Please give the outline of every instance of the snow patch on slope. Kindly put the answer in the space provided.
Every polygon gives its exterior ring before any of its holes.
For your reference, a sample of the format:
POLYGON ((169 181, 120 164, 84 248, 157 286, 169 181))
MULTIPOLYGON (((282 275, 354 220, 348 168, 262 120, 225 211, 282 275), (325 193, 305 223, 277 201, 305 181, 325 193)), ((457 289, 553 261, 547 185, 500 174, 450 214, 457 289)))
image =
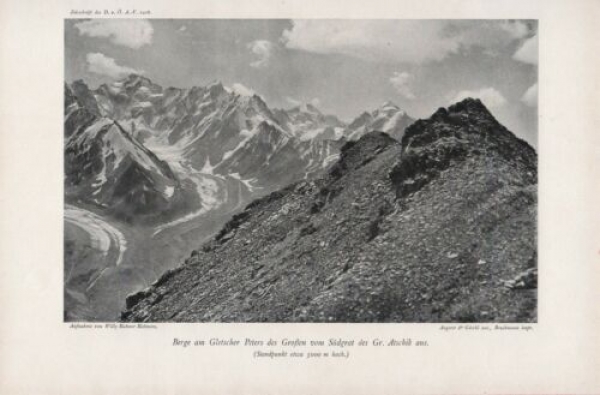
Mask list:
POLYGON ((251 130, 252 131, 245 130, 245 129, 240 131, 240 135, 242 139, 235 148, 224 153, 222 159, 222 160, 226 160, 230 158, 234 153, 244 147, 248 141, 258 133, 256 127, 251 130))
POLYGON ((257 181, 257 179, 255 178, 247 179, 243 179, 240 175, 240 174, 236 172, 237 173, 230 173, 229 176, 241 182, 248 188, 250 192, 254 191, 255 187, 251 184, 257 181))

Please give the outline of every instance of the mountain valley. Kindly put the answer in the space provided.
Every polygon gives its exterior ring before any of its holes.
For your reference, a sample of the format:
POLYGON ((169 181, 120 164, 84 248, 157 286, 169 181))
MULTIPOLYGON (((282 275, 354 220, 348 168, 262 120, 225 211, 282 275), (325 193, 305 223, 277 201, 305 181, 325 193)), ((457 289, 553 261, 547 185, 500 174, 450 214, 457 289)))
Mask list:
MULTIPOLYGON (((318 178, 337 161, 341 148, 347 141, 361 137, 369 127, 356 121, 348 125, 332 115, 324 115, 313 105, 307 104, 287 109, 271 110, 260 96, 236 91, 218 82, 188 89, 164 88, 143 76, 133 74, 121 80, 91 89, 80 79, 65 87, 65 320, 112 320, 123 307, 124 295, 149 285, 165 270, 177 265, 197 242, 209 238, 234 214, 240 211, 254 199, 281 189, 297 181, 318 178)), ((386 102, 382 108, 374 111, 368 125, 388 126, 390 135, 400 136, 406 125, 397 121, 409 119, 397 106, 386 102)))

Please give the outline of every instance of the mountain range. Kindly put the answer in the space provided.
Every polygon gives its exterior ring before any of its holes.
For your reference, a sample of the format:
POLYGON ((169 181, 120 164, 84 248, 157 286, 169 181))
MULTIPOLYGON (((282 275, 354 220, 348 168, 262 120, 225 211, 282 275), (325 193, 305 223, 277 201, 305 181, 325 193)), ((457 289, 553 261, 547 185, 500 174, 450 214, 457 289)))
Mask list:
POLYGON ((104 321, 114 319, 124 307, 125 295, 149 285, 164 271, 176 266, 197 243, 209 239, 233 216, 254 200, 299 181, 318 179, 337 162, 342 145, 367 133, 369 127, 376 126, 393 136, 401 136, 408 118, 397 106, 388 103, 348 125, 333 115, 324 114, 312 104, 303 104, 287 109, 271 109, 260 96, 237 86, 227 87, 217 81, 207 85, 187 88, 163 87, 143 76, 132 74, 123 79, 91 89, 84 81, 78 80, 64 85, 65 247, 65 319, 72 321, 104 321))
POLYGON ((65 201, 67 205, 65 251, 65 320, 112 320, 120 313, 123 321, 324 322, 370 322, 535 321, 537 316, 537 258, 536 247, 537 153, 498 122, 481 101, 469 98, 434 113, 429 119, 415 120, 391 101, 346 123, 308 103, 287 109, 271 109, 258 94, 227 87, 217 81, 203 87, 165 88, 140 75, 132 75, 91 90, 82 80, 65 85, 65 201))
MULTIPOLYGON (((500 124, 479 100, 468 98, 447 108, 441 108, 428 119, 418 120, 396 134, 400 141, 385 133, 369 130, 373 125, 383 125, 380 116, 396 113, 383 123, 399 125, 403 116, 390 105, 377 112, 362 116, 346 128, 362 137, 343 143, 339 156, 318 177, 302 178, 247 205, 206 242, 198 243, 186 260, 167 271, 151 285, 128 296, 121 320, 129 322, 531 322, 537 321, 537 250, 536 246, 537 196, 537 155, 534 149, 500 124)), ((291 129, 272 125, 267 125, 283 134, 291 129)), ((277 114, 276 119, 295 119, 277 114)))
POLYGON ((301 179, 309 179, 323 173, 338 157, 340 148, 346 140, 357 139, 373 127, 399 138, 412 119, 395 105, 386 102, 381 108, 362 115, 347 126, 334 115, 324 115, 313 105, 307 104, 288 109, 271 109, 258 94, 239 93, 218 82, 188 89, 164 88, 143 76, 131 74, 125 79, 91 89, 81 80, 65 85, 65 182, 67 198, 96 205, 111 214, 129 221, 155 220, 153 213, 160 213, 160 221, 200 207, 208 209, 215 205, 214 178, 240 183, 246 197, 260 196, 301 179))
POLYGON ((75 198, 89 201, 116 213, 139 215, 152 210, 166 210, 179 194, 179 183, 168 164, 160 160, 126 130, 119 122, 104 115, 100 111, 93 95, 83 83, 75 83, 72 88, 65 85, 65 199, 75 198))

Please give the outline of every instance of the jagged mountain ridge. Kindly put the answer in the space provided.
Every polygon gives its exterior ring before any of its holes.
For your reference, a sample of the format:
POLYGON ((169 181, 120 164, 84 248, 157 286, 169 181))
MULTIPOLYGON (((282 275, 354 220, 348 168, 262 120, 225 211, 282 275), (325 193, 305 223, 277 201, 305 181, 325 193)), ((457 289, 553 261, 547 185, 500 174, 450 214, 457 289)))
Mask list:
POLYGON ((233 177, 241 181, 250 192, 259 195, 275 190, 300 179, 307 179, 321 174, 339 155, 339 149, 347 137, 355 140, 371 128, 384 131, 397 138, 411 119, 395 105, 388 103, 369 114, 366 121, 355 120, 349 127, 334 116, 323 114, 310 103, 287 110, 271 110, 258 94, 241 94, 216 81, 204 87, 193 87, 189 89, 164 88, 143 76, 132 74, 125 78, 92 90, 82 81, 75 81, 71 88, 78 98, 93 115, 118 121, 120 126, 175 170, 180 179, 190 179, 189 172, 197 171, 224 178, 233 177))
POLYGON ((405 129, 414 122, 414 119, 392 102, 387 101, 378 108, 370 112, 364 112, 352 121, 347 127, 343 134, 350 140, 357 140, 370 131, 380 131, 389 135, 399 141, 402 139, 405 129))
POLYGON ((113 213, 127 217, 145 215, 156 210, 168 210, 179 197, 179 183, 169 166, 136 140, 117 122, 101 115, 95 99, 85 84, 75 83, 72 89, 65 84, 65 195, 67 199, 80 199, 97 205, 113 213))
MULTIPOLYGON (((301 139, 291 130, 281 125, 260 96, 240 94, 216 82, 204 87, 194 87, 190 89, 164 88, 139 75, 131 75, 124 79, 92 90, 81 79, 65 86, 65 167, 68 200, 92 204, 127 221, 160 222, 178 217, 189 218, 227 203, 220 200, 225 197, 249 201, 252 196, 259 196, 298 180, 319 175, 337 158, 342 142, 324 139, 301 139), (128 158, 135 158, 135 170, 121 172, 111 168, 114 164, 129 163, 114 159, 113 147, 103 145, 128 146, 131 152, 124 154, 128 158), (116 179, 125 172, 124 183, 116 179), (70 138, 77 129, 79 138, 70 138), (88 134, 95 137, 83 142, 88 134), (240 192, 233 192, 235 182, 240 192), (114 196, 115 187, 120 196, 114 196), (137 206, 136 199, 143 203, 137 206)), ((320 117, 320 121, 331 122, 331 117, 320 117)))
POLYGON ((322 178, 297 183, 253 202, 230 221, 214 239, 193 252, 185 265, 165 273, 152 287, 127 297, 127 309, 121 316, 123 321, 328 322, 407 322, 488 321, 519 322, 536 320, 536 240, 537 156, 534 150, 497 122, 479 100, 468 99, 446 109, 440 109, 430 119, 418 121, 406 130, 401 144, 384 133, 368 133, 358 141, 345 144, 339 160, 322 178))
POLYGON ((128 125, 135 136, 146 145, 160 155, 161 148, 170 146, 169 155, 178 155, 177 160, 188 164, 195 169, 222 176, 233 175, 246 182, 248 186, 267 190, 279 188, 293 181, 321 173, 338 153, 340 144, 326 139, 300 139, 295 130, 290 129, 288 124, 282 125, 260 96, 240 94, 216 82, 204 87, 194 87, 190 89, 168 88, 164 89, 146 78, 136 75, 131 75, 124 80, 101 86, 93 93, 103 113, 108 117, 119 120, 128 125), (272 169, 288 169, 281 172, 272 169))
POLYGON ((281 109, 277 109, 273 112, 275 117, 280 124, 293 135, 302 141, 319 140, 338 140, 343 136, 343 132, 346 125, 334 115, 325 115, 317 108, 311 104, 304 104, 287 110, 281 109))

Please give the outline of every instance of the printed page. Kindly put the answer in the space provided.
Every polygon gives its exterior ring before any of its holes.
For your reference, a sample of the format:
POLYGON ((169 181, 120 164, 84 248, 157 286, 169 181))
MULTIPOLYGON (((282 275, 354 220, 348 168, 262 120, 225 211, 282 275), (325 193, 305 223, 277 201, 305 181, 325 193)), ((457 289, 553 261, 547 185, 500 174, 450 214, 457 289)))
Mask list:
POLYGON ((598 134, 594 132, 598 104, 597 50, 599 6, 593 1, 551 2, 531 1, 319 2, 248 1, 120 2, 114 1, 8 2, 1 3, 0 178, 2 184, 0 248, 2 310, 0 323, 0 392, 8 394, 166 393, 199 394, 375 394, 522 394, 599 393, 598 234, 598 134))

